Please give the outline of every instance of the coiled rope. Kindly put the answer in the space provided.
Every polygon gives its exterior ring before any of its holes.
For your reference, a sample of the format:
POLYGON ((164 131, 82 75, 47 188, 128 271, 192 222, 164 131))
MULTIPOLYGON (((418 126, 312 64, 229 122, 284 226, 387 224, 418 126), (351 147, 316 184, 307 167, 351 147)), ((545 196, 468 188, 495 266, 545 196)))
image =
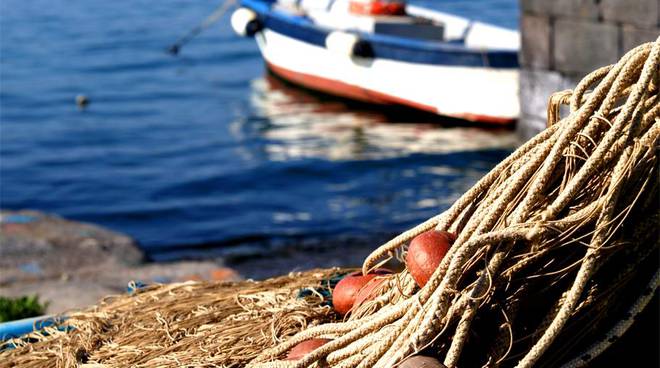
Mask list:
POLYGON ((297 273, 260 282, 249 281, 225 284, 189 283, 151 286, 128 295, 112 297, 84 311, 69 314, 64 324, 31 334, 26 338, 0 343, 0 367, 136 367, 147 368, 180 367, 339 367, 343 368, 394 367, 416 354, 432 355, 443 360, 447 367, 582 367, 620 338, 656 293, 660 282, 658 270, 660 210, 658 146, 660 137, 660 40, 630 50, 617 64, 598 69, 584 78, 573 91, 561 91, 549 100, 548 128, 519 148, 455 202, 451 208, 387 242, 367 257, 362 268, 364 274, 390 260, 403 260, 409 240, 428 230, 453 231, 458 237, 427 283, 420 289, 408 270, 387 277, 376 290, 378 296, 356 308, 344 321, 332 310, 328 298, 335 283, 349 271, 332 269, 297 273), (285 360, 287 351, 312 337, 332 340, 298 360, 285 360), (570 113, 562 119, 560 105, 569 105, 570 113))
MULTIPOLYGON (((536 366, 561 335, 574 328, 581 315, 593 310, 612 291, 590 294, 586 292, 590 284, 594 290, 608 279, 601 270, 646 261, 659 244, 655 232, 635 233, 644 224, 653 228, 658 226, 658 197, 657 148, 660 129, 658 94, 660 46, 659 40, 638 47, 628 53, 616 64, 598 69, 584 78, 573 91, 562 91, 550 99, 548 128, 520 148, 483 178, 447 211, 398 236, 374 251, 363 263, 364 274, 378 266, 383 259, 392 259, 415 236, 432 229, 454 231, 458 238, 427 284, 417 291, 407 271, 393 276, 382 296, 357 311, 348 321, 303 331, 275 347, 264 352, 251 363, 251 367, 307 367, 319 361, 338 367, 392 367, 431 346, 448 367, 459 366, 465 350, 482 353, 481 357, 471 355, 469 361, 491 366, 503 364, 523 368, 536 366), (470 334, 476 331, 475 322, 482 313, 489 320, 500 313, 495 341, 488 349, 470 346, 470 334), (320 336, 335 339, 296 362, 276 360, 287 350, 306 339, 320 336), (541 321, 531 321, 521 311, 521 304, 530 304, 526 299, 539 296, 538 290, 548 290, 545 305, 554 306, 541 321), (561 119, 559 104, 570 104, 570 115, 561 119), (527 332, 514 328, 518 318, 527 332)), ((586 348, 585 353, 565 364, 568 368, 581 366, 604 350, 631 325, 628 317, 615 324, 605 341, 586 348)), ((658 285, 658 275, 654 274, 643 296, 632 304, 631 313, 637 313, 647 304, 658 285)))

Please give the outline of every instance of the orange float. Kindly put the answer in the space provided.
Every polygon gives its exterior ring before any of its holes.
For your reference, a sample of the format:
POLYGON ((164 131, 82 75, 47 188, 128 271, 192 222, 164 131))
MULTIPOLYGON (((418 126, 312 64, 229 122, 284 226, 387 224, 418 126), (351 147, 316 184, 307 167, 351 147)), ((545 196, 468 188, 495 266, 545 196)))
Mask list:
POLYGON ((301 342, 292 348, 287 355, 286 360, 298 360, 302 358, 309 353, 315 350, 333 340, 320 338, 315 338, 301 342))
POLYGON ((333 290, 332 294, 333 306, 336 312, 342 315, 348 314, 353 307, 356 301, 359 292, 364 287, 372 280, 378 276, 381 276, 387 274, 391 274, 391 271, 384 269, 378 269, 366 275, 363 275, 358 271, 349 274, 339 281, 333 290))
POLYGON ((356 296, 355 301, 352 308, 353 309, 357 308, 366 302, 372 300, 379 295, 375 291, 387 280, 384 278, 373 278, 363 287, 361 288, 356 296))
POLYGON ((414 356, 407 359, 401 363, 398 367, 401 368, 446 368, 446 366, 441 363, 436 359, 432 357, 417 355, 419 356, 414 356))
POLYGON ((411 275, 418 286, 423 287, 427 282, 442 260, 456 239, 456 235, 449 232, 432 230, 421 234, 416 237, 411 241, 406 258, 406 265, 411 275))
POLYGON ((351 0, 349 4, 349 11, 354 14, 363 15, 390 16, 401 16, 406 14, 406 5, 405 1, 367 0, 351 0))

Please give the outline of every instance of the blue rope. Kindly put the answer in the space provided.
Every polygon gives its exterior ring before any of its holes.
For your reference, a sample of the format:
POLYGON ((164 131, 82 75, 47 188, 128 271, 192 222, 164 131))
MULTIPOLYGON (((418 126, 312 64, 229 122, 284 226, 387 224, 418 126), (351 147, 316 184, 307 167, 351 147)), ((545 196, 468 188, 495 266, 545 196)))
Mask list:
POLYGON ((325 301, 320 305, 324 305, 332 306, 332 291, 339 281, 340 281, 351 272, 337 272, 328 278, 321 281, 321 286, 313 288, 306 288, 300 289, 296 298, 300 299, 316 295, 322 295, 325 301))

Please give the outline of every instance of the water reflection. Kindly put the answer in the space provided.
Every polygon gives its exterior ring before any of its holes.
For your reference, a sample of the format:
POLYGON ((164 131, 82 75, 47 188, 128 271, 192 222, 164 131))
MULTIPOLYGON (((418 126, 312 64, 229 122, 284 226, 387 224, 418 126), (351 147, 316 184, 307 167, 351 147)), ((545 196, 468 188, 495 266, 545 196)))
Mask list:
MULTIPOLYGON (((150 6, 125 7, 121 2, 91 0, 85 1, 38 0, 13 3, 0 1, 2 28, 0 46, 2 77, 0 100, 0 203, 7 208, 33 208, 108 227, 135 236, 153 259, 171 259, 192 254, 203 256, 244 251, 252 243, 254 253, 267 254, 278 238, 308 244, 315 238, 344 239, 351 236, 367 237, 370 249, 378 244, 377 238, 406 229, 442 210, 508 153, 509 149, 483 151, 481 147, 509 147, 513 136, 508 132, 463 128, 445 128, 428 116, 413 116, 410 111, 397 114, 320 97, 263 77, 263 60, 253 40, 236 38, 229 27, 215 27, 194 42, 177 60, 161 52, 180 32, 209 14, 208 2, 150 2, 150 6), (84 113, 77 110, 71 99, 80 92, 90 96, 93 102, 84 113)), ((517 25, 517 0, 434 1, 417 0, 413 2, 503 25, 517 25)))
POLYGON ((358 104, 328 97, 297 88, 267 73, 265 77, 252 82, 251 102, 256 112, 263 118, 259 134, 267 140, 263 148, 270 159, 276 161, 306 158, 319 158, 333 160, 368 160, 399 157, 417 153, 431 154, 496 149, 512 149, 518 142, 513 131, 509 129, 467 126, 463 123, 409 110, 382 108, 358 104))

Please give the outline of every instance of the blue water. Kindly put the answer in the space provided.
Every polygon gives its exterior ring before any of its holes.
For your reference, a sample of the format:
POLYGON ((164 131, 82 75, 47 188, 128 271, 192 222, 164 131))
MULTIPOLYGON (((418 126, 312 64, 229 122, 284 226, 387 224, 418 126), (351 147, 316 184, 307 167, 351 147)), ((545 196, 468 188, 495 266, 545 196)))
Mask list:
MULTIPOLYGON (((4 208, 32 208, 103 225, 133 235, 156 260, 194 255, 251 252, 282 242, 315 239, 374 238, 401 231, 442 210, 508 153, 513 145, 511 132, 466 128, 446 128, 429 116, 384 112, 306 93, 267 76, 254 41, 233 36, 225 20, 196 39, 176 58, 163 52, 166 46, 209 14, 220 2, 198 1, 2 0, 0 4, 0 206, 4 208), (87 94, 92 104, 80 111, 73 101, 77 94, 87 94)), ((469 1, 416 1, 443 10, 513 28, 517 26, 517 0, 478 0, 469 1)))

